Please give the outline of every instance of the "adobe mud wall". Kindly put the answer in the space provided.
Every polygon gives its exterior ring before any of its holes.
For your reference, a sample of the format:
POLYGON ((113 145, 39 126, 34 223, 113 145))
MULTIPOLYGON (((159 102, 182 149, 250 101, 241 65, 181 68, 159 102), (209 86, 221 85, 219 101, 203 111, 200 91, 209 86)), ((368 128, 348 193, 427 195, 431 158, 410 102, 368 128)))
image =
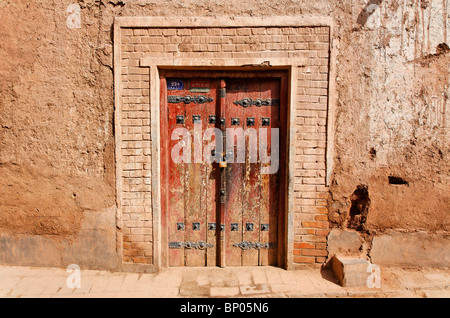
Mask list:
MULTIPOLYGON (((438 246, 448 246, 450 185, 449 164, 449 74, 450 60, 449 39, 450 13, 447 0, 294 1, 241 0, 235 1, 182 0, 175 2, 156 0, 112 1, 94 0, 48 1, 0 0, 0 173, 0 262, 10 264, 66 266, 71 263, 92 268, 122 269, 121 249, 117 243, 116 200, 113 53, 113 26, 115 17, 152 16, 210 17, 225 16, 254 17, 287 16, 322 16, 334 19, 332 53, 335 58, 333 81, 335 85, 334 122, 328 124, 334 132, 331 176, 327 201, 329 227, 324 229, 356 234, 361 243, 356 249, 341 248, 331 236, 327 244, 328 258, 336 251, 372 257, 378 263, 421 266, 421 258, 427 266, 448 266, 448 259, 443 261, 438 246), (430 248, 425 243, 421 251, 430 251, 430 258, 419 256, 395 262, 385 256, 401 257, 403 251, 385 248, 386 236, 397 242, 411 235, 416 239, 426 235, 430 248), (80 26, 67 20, 75 11, 67 9, 72 3, 80 6, 80 26)), ((299 229, 299 235, 307 235, 311 229, 299 229)))

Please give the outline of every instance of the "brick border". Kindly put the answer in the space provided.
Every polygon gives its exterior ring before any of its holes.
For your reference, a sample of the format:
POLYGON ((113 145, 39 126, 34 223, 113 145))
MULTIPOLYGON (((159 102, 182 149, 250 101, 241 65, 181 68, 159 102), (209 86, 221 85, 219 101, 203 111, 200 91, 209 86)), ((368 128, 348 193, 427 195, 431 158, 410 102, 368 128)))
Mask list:
MULTIPOLYGON (((170 49, 173 53, 155 51, 139 59, 139 67, 149 67, 149 73, 143 72, 141 76, 149 76, 149 86, 150 103, 148 120, 151 149, 149 156, 151 163, 143 163, 148 168, 151 181, 146 183, 151 203, 147 203, 151 214, 151 230, 138 231, 152 236, 151 252, 147 251, 150 261, 133 264, 123 263, 124 268, 139 269, 154 271, 167 265, 161 257, 161 222, 159 168, 159 117, 159 85, 159 68, 176 67, 182 69, 188 67, 217 69, 240 68, 244 65, 257 65, 269 60, 272 67, 290 70, 290 77, 288 127, 295 127, 294 120, 299 117, 309 125, 319 124, 325 128, 325 153, 316 150, 318 141, 304 139, 300 144, 295 142, 299 135, 315 132, 288 128, 288 144, 287 199, 285 257, 286 261, 285 268, 294 269, 303 264, 321 263, 325 258, 328 227, 326 200, 332 167, 334 132, 334 80, 334 51, 332 47, 333 21, 326 17, 277 17, 259 18, 239 17, 209 18, 117 17, 114 23, 114 74, 115 96, 115 127, 117 228, 117 249, 120 257, 124 255, 123 224, 123 208, 122 201, 124 186, 122 178, 124 163, 122 145, 122 111, 124 87, 122 81, 122 30, 127 29, 138 30, 148 28, 158 29, 191 28, 205 28, 298 27, 313 28, 324 26, 329 28, 328 49, 328 65, 322 65, 328 68, 327 77, 327 87, 311 87, 310 80, 303 78, 305 74, 300 74, 299 68, 305 66, 305 60, 297 57, 276 57, 277 49, 282 47, 275 47, 268 54, 244 52, 229 53, 219 52, 202 52, 176 53, 174 48, 170 49), (303 109, 297 109, 299 104, 307 104, 312 96, 323 95, 325 91, 326 99, 326 111, 316 110, 310 107, 303 109), (320 175, 308 175, 307 169, 319 169, 325 172, 320 175), (300 175, 296 176, 296 161, 301 163, 300 175), (323 156, 323 164, 313 164, 323 156), (296 149, 300 149, 301 154, 296 153, 296 149)), ((149 212, 143 206, 143 212, 149 212)))

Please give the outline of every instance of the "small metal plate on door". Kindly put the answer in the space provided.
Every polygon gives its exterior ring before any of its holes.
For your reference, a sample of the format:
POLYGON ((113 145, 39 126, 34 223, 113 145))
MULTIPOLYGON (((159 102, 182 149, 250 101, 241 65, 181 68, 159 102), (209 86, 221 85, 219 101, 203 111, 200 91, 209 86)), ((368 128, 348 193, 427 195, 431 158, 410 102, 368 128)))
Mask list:
POLYGON ((255 118, 253 117, 248 117, 247 120, 247 126, 254 126, 255 124, 255 118))
POLYGON ((184 230, 185 228, 184 223, 182 222, 178 222, 177 225, 177 230, 184 230))
POLYGON ((270 126, 270 118, 264 117, 262 119, 262 126, 270 126))
POLYGON ((246 231, 253 231, 254 227, 253 223, 246 223, 246 231))
POLYGON ((216 116, 214 115, 210 115, 209 118, 209 124, 216 124, 216 116))
POLYGON ((269 224, 261 224, 261 231, 269 231, 269 224))
POLYGON ((216 223, 208 223, 208 230, 216 230, 216 223))
POLYGON ((231 231, 238 231, 238 223, 231 223, 231 231))
POLYGON ((184 88, 184 84, 182 80, 168 80, 167 83, 167 90, 171 91, 172 90, 183 90, 184 88))
POLYGON ((194 115, 192 116, 193 120, 193 123, 196 124, 200 124, 201 122, 201 116, 199 115, 194 115))
POLYGON ((195 231, 200 230, 200 223, 199 222, 195 222, 191 225, 193 225, 193 230, 195 231))
POLYGON ((240 123, 240 119, 238 118, 232 118, 231 121, 231 125, 236 126, 237 124, 237 127, 240 123))
POLYGON ((189 81, 189 91, 192 92, 210 92, 210 81, 206 79, 194 79, 189 81))
POLYGON ((179 124, 184 124, 184 116, 182 115, 177 115, 176 118, 176 123, 179 124))

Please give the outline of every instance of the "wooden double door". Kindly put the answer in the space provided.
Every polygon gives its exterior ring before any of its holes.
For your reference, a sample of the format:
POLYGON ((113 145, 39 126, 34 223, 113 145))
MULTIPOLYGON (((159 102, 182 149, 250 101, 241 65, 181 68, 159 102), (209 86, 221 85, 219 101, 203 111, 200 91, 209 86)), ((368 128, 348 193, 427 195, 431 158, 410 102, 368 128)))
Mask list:
POLYGON ((284 226, 285 142, 286 78, 284 73, 251 73, 225 72, 219 73, 193 72, 169 73, 161 77, 161 146, 163 233, 166 259, 169 266, 230 266, 253 265, 280 265, 283 261, 284 226))

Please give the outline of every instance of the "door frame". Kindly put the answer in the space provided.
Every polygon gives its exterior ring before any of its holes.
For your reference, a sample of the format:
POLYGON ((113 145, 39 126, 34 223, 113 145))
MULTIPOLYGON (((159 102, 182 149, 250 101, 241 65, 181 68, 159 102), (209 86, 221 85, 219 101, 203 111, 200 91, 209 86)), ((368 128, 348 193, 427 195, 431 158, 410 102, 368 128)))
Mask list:
MULTIPOLYGON (((288 156, 288 127, 289 91, 289 69, 284 69, 264 70, 259 69, 245 70, 229 70, 225 69, 217 70, 192 68, 180 70, 167 68, 161 68, 159 73, 160 121, 160 141, 160 183, 161 205, 161 252, 163 264, 167 267, 169 266, 168 253, 169 232, 167 227, 169 223, 168 221, 169 201, 168 196, 170 183, 168 179, 168 163, 170 150, 168 148, 168 119, 166 115, 168 111, 166 78, 173 78, 185 79, 192 78, 212 78, 216 79, 229 78, 278 78, 280 81, 280 154, 283 154, 285 160, 280 160, 279 174, 279 179, 278 202, 280 202, 278 209, 277 232, 278 239, 277 254, 277 267, 285 267, 286 243, 286 237, 285 233, 286 225, 286 206, 287 198, 286 194, 288 169, 286 169, 288 156)), ((218 264, 215 266, 226 267, 226 260, 222 257, 217 257, 218 264)), ((217 236, 217 247, 221 245, 219 242, 221 236, 217 236)))
MULTIPOLYGON (((160 99, 160 73, 167 70, 228 71, 260 71, 265 60, 260 57, 233 59, 210 59, 198 58, 194 59, 163 57, 147 57, 140 60, 140 67, 148 67, 149 71, 150 101, 150 122, 152 165, 151 163, 152 177, 151 187, 152 195, 151 201, 153 220, 153 250, 154 266, 156 270, 169 267, 168 260, 168 248, 167 233, 163 231, 167 225, 166 219, 162 217, 162 211, 161 176, 160 165, 161 159, 160 146, 161 142, 160 129, 161 108, 160 99)), ((295 131, 296 105, 298 101, 298 89, 297 84, 299 76, 299 68, 305 67, 305 60, 294 58, 288 59, 278 58, 269 60, 269 70, 287 71, 287 118, 286 127, 287 131, 286 138, 286 170, 284 219, 281 223, 284 227, 284 236, 280 241, 284 242, 282 259, 277 266, 287 269, 295 268, 293 259, 294 255, 294 203, 295 139, 295 131)))
MULTIPOLYGON (((248 53, 246 58, 227 59, 198 57, 194 58, 175 58, 166 55, 145 57, 140 59, 139 66, 148 68, 149 86, 151 150, 152 157, 151 168, 151 194, 152 230, 153 242, 152 247, 153 263, 152 267, 157 271, 162 268, 168 268, 167 241, 163 241, 162 230, 166 224, 161 215, 162 206, 160 184, 161 180, 160 169, 161 156, 160 151, 160 72, 166 70, 226 70, 230 71, 241 70, 250 71, 261 70, 263 64, 271 70, 283 70, 288 72, 287 122, 286 177, 285 205, 284 234, 284 261, 278 265, 288 270, 300 267, 294 263, 294 251, 295 231, 294 227, 295 193, 294 185, 295 161, 295 140, 296 136, 295 123, 297 111, 296 106, 299 101, 299 93, 298 83, 300 76, 300 70, 306 67, 306 61, 302 58, 269 58, 270 61, 255 54, 248 53)), ((334 103, 335 97, 333 81, 329 81, 329 89, 327 117, 326 148, 326 186, 331 179, 332 169, 334 130, 334 103)), ((116 177, 117 189, 117 202, 121 200, 121 179, 116 177)), ((116 89, 116 109, 121 109, 120 91, 116 89)), ((120 144, 120 140, 117 136, 120 131, 120 125, 116 124, 116 145, 120 144)), ((118 236, 118 252, 122 251, 122 243, 121 236, 118 236)), ((121 212, 120 208, 116 212, 118 224, 121 224, 121 212)), ((120 156, 116 160, 116 168, 119 172, 121 168, 120 156)), ((120 112, 116 110, 116 122, 120 123, 120 112)), ((329 78, 334 78, 334 66, 330 70, 329 78)), ((116 78, 116 85, 120 86, 120 79, 116 78)), ((119 61, 116 69, 119 69, 119 61)))
POLYGON ((334 20, 330 17, 319 15, 308 16, 237 17, 233 16, 209 17, 156 17, 152 16, 134 17, 115 17, 113 26, 114 60, 114 126, 116 205, 116 246, 118 262, 123 270, 134 270, 157 271, 166 266, 161 239, 160 149, 160 115, 159 92, 160 88, 159 75, 160 70, 193 68, 215 70, 221 69, 234 70, 255 70, 263 68, 289 70, 288 115, 287 183, 285 221, 285 264, 279 264, 287 269, 303 268, 303 262, 295 262, 294 243, 303 240, 302 224, 296 216, 299 211, 303 212, 304 206, 294 204, 296 193, 293 183, 298 179, 295 175, 296 120, 299 113, 304 111, 300 105, 309 94, 302 94, 298 85, 308 74, 310 59, 290 52, 279 50, 260 52, 247 51, 243 52, 171 52, 161 51, 131 56, 123 50, 128 36, 139 29, 192 28, 218 28, 279 27, 283 28, 296 27, 314 28, 325 27, 329 28, 328 48, 327 95, 325 140, 326 144, 325 167, 325 182, 317 186, 316 192, 321 193, 329 186, 333 170, 335 129, 334 129, 336 101, 336 52, 334 39, 334 20), (122 152, 122 135, 125 117, 123 113, 124 102, 123 93, 127 88, 122 73, 128 62, 133 62, 135 66, 143 68, 139 81, 148 85, 150 96, 146 96, 150 107, 141 112, 149 123, 150 136, 147 136, 150 149, 143 149, 146 153, 150 152, 151 159, 142 169, 151 180, 145 191, 136 193, 144 203, 145 213, 152 215, 146 226, 151 236, 151 246, 146 252, 152 260, 148 262, 128 263, 123 261, 124 249, 124 234, 122 229, 130 230, 123 219, 127 192, 127 185, 123 179, 123 172, 126 162, 122 152))

